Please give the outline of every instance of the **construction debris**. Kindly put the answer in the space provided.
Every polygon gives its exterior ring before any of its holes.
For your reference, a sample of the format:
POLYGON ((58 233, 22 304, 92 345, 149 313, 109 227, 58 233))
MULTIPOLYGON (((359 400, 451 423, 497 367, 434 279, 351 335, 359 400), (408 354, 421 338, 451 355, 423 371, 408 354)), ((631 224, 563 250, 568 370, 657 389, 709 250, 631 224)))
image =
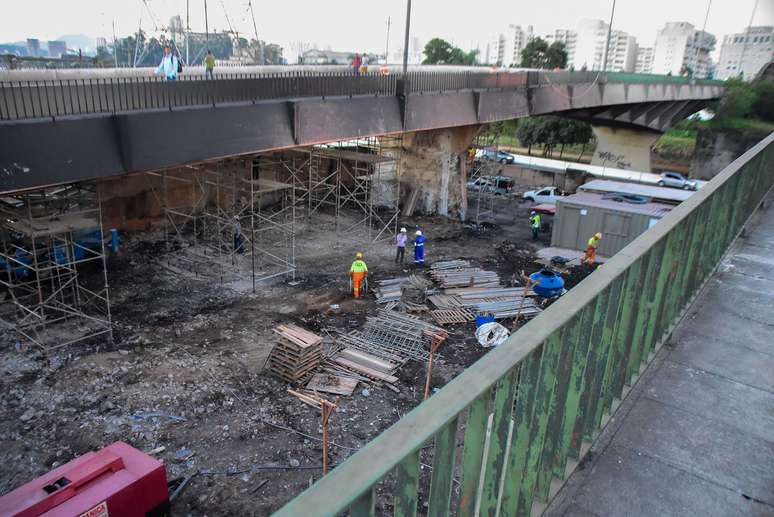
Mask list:
POLYGON ((306 385, 306 389, 315 392, 325 392, 340 395, 348 396, 352 394, 359 381, 353 377, 346 377, 333 374, 321 373, 316 373, 306 385))
POLYGON ((441 325, 462 323, 466 323, 475 321, 475 315, 468 308, 460 308, 458 309, 448 309, 431 311, 430 313, 433 318, 441 325))
POLYGON ((295 325, 281 325, 272 330, 278 335, 278 339, 269 357, 269 370, 275 375, 289 383, 296 384, 304 382, 320 364, 322 359, 322 338, 295 325))
POLYGON ((491 287, 500 287, 500 280, 497 272, 483 270, 475 267, 462 267, 455 269, 448 268, 438 269, 431 269, 430 274, 433 279, 443 288, 462 287, 466 286, 491 287))
POLYGON ((432 283, 426 279, 413 274, 408 277, 386 279, 380 280, 376 291, 377 303, 387 303, 401 301, 416 305, 424 304, 427 293, 432 283))

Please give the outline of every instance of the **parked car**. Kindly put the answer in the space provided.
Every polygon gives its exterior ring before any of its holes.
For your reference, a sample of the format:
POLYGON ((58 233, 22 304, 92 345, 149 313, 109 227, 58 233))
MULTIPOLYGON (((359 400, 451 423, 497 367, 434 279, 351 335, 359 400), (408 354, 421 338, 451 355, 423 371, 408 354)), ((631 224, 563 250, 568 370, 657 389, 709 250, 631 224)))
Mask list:
POLYGON ((667 171, 667 172, 662 173, 661 178, 658 182, 658 186, 666 187, 681 188, 687 190, 698 190, 698 185, 697 181, 684 177, 681 173, 667 171))
POLYGON ((514 183, 512 178, 504 176, 482 176, 467 182, 468 189, 478 191, 492 192, 498 195, 510 195, 512 192, 514 187, 514 183))
POLYGON ((491 149, 481 149, 476 153, 475 157, 477 160, 496 161, 502 164, 513 164, 515 160, 515 156, 510 153, 504 151, 491 149))
POLYGON ((546 187, 544 188, 525 192, 522 197, 528 201, 540 204, 555 204, 557 199, 558 199, 564 195, 558 187, 546 187))

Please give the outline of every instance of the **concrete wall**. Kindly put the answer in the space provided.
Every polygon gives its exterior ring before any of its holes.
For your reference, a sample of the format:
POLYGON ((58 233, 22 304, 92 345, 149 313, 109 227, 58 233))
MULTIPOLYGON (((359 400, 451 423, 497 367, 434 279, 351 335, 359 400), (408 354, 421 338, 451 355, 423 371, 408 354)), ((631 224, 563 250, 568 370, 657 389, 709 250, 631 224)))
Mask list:
POLYGON ((597 139, 597 146, 592 161, 592 165, 607 166, 623 169, 651 172, 651 148, 661 134, 653 131, 627 129, 614 127, 594 125, 593 130, 597 139))
POLYGON ((690 176, 698 179, 709 180, 767 135, 747 134, 732 132, 721 133, 708 131, 700 131, 697 137, 696 147, 690 169, 690 176))
POLYGON ((515 165, 507 165, 498 167, 498 174, 513 178, 516 185, 524 187, 532 187, 536 188, 548 186, 557 186, 567 192, 574 192, 578 186, 586 182, 587 175, 581 172, 553 172, 527 168, 515 165))
POLYGON ((466 158, 466 152, 480 126, 476 125, 444 129, 412 132, 405 135, 403 149, 400 162, 401 186, 401 199, 404 204, 415 189, 419 191, 414 211, 419 213, 452 216, 458 215, 463 204, 463 195, 465 180, 461 164, 466 158))

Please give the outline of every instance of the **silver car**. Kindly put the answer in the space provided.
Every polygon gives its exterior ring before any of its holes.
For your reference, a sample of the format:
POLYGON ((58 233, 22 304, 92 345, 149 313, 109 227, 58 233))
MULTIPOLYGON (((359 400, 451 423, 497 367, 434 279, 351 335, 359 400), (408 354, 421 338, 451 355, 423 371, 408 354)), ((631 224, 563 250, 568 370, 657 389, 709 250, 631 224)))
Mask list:
POLYGON ((699 184, 694 180, 686 178, 681 174, 676 172, 665 171, 667 172, 662 173, 661 178, 658 182, 658 186, 667 187, 679 188, 687 190, 697 190, 699 184))

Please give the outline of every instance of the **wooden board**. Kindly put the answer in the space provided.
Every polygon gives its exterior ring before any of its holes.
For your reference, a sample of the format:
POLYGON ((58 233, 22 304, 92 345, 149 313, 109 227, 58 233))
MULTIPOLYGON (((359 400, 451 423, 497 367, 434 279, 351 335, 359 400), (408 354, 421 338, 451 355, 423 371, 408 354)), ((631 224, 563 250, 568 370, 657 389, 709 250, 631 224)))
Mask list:
POLYGON ((351 377, 347 377, 323 373, 316 373, 309 381, 306 386, 306 389, 310 390, 330 393, 348 396, 352 394, 358 383, 357 379, 351 377))
POLYGON ((386 375, 380 372, 367 367, 360 364, 338 356, 334 361, 336 363, 360 373, 368 377, 390 383, 394 383, 398 381, 397 377, 386 375))
POLYGON ((381 359, 365 352, 358 350, 354 350, 350 348, 346 348, 340 352, 340 356, 357 363, 385 374, 389 374, 393 372, 397 366, 393 363, 381 359))

